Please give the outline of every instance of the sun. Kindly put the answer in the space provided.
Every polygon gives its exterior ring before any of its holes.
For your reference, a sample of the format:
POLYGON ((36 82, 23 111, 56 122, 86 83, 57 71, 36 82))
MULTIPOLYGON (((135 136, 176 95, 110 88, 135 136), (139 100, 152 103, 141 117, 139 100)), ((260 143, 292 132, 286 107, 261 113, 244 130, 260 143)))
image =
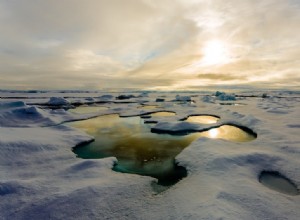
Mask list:
POLYGON ((202 50, 203 57, 201 61, 202 64, 205 65, 216 65, 223 64, 229 62, 230 57, 229 52, 229 48, 227 44, 223 41, 216 39, 208 41, 204 44, 204 46, 202 50))

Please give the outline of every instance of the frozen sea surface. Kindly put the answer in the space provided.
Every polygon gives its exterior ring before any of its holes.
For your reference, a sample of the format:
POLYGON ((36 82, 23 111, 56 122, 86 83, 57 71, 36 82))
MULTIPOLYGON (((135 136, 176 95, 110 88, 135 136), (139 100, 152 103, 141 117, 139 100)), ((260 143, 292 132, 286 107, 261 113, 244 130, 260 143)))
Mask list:
POLYGON ((235 94, 236 100, 231 102, 242 103, 238 105, 220 105, 214 94, 190 93, 131 93, 129 99, 123 100, 115 99, 123 93, 58 92, 39 92, 29 93, 2 91, 0 95, 0 198, 0 219, 250 219, 300 219, 300 197, 299 193, 300 179, 300 139, 299 135, 300 121, 300 100, 298 92, 282 91, 270 92, 264 96, 260 91, 235 94), (111 169, 118 160, 114 157, 99 159, 80 159, 71 151, 74 146, 91 141, 93 137, 81 130, 67 126, 64 122, 82 120, 108 114, 118 114, 122 117, 145 115, 161 111, 175 112, 167 117, 155 114, 145 120, 152 120, 154 128, 169 132, 184 132, 197 130, 206 130, 211 126, 234 125, 250 129, 257 134, 257 139, 247 142, 235 142, 226 140, 202 137, 194 141, 174 159, 188 170, 188 176, 161 194, 154 191, 152 185, 156 178, 115 172, 111 169), (279 173, 295 187, 293 195, 262 184, 260 178, 261 172, 270 173, 279 173), (219 120, 212 124, 202 124, 184 121, 189 115, 217 115, 219 120), (51 97, 61 97, 69 102, 66 108, 52 108, 50 101, 51 97), (84 105, 99 108, 95 111, 73 113, 65 109, 84 105), (155 108, 140 108, 146 105, 155 105, 155 108), (207 98, 203 99, 204 95, 208 95, 210 102, 204 102, 207 98), (179 101, 177 97, 191 97, 179 101), (165 99, 161 102, 156 102, 157 98, 165 99))

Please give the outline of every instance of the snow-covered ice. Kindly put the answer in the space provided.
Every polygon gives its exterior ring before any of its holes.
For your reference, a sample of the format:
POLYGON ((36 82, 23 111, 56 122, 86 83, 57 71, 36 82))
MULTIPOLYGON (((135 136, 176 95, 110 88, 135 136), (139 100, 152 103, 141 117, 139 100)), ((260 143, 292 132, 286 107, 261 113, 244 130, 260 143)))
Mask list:
POLYGON ((176 95, 175 100, 178 101, 187 101, 185 102, 191 101, 191 97, 189 96, 184 96, 176 95))
POLYGON ((300 195, 289 195, 270 189, 259 182, 259 176, 262 171, 276 171, 290 180, 300 189, 300 139, 299 135, 300 121, 300 102, 299 93, 287 92, 270 92, 263 99, 261 91, 237 94, 234 96, 246 105, 218 105, 210 94, 184 93, 179 97, 193 97, 194 103, 173 103, 174 93, 150 93, 140 96, 140 92, 135 94, 130 103, 115 102, 114 97, 122 94, 78 92, 63 93, 56 91, 29 93, 2 91, 0 102, 0 198, 0 219, 247 219, 287 219, 298 220, 300 215, 300 195), (232 124, 253 130, 258 135, 254 141, 240 143, 217 139, 200 138, 187 147, 176 157, 176 161, 188 170, 188 176, 164 192, 157 194, 150 185, 156 180, 151 177, 120 173, 111 170, 117 158, 91 159, 85 160, 76 157, 71 148, 94 139, 80 130, 66 126, 64 122, 85 119, 108 114, 118 114, 123 117, 148 114, 161 111, 169 111, 177 114, 169 117, 154 117, 150 119, 159 122, 153 127, 173 131, 197 130, 224 124, 232 124), (48 102, 50 97, 60 97, 65 100, 63 105, 77 103, 100 103, 107 108, 94 112, 77 114, 61 109, 52 110, 37 107, 48 102), (220 117, 216 124, 202 125, 180 120, 196 114, 215 115, 220 117), (139 108, 144 103, 157 105, 156 109, 145 109, 139 108), (155 102, 163 96, 164 102, 155 102))
MULTIPOLYGON (((49 101, 47 103, 48 105, 52 105, 59 106, 66 105, 70 104, 70 102, 64 98, 60 97, 51 97, 49 101)), ((86 100, 89 99, 93 99, 91 98, 86 98, 86 100)))

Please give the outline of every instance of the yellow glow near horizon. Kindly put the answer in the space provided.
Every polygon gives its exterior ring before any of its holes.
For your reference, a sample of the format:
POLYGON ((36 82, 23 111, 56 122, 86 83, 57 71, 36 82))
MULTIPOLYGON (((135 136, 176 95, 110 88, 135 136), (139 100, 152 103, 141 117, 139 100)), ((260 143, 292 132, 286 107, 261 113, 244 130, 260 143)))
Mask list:
POLYGON ((228 62, 230 57, 229 54, 229 49, 225 42, 217 39, 215 39, 207 42, 204 46, 202 51, 203 55, 201 62, 204 65, 214 65, 223 64, 228 62))

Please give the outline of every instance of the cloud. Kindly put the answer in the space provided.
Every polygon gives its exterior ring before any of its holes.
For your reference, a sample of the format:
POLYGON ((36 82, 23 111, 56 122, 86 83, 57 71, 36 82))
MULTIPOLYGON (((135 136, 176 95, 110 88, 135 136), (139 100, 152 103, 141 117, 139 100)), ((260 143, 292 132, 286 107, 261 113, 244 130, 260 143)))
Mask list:
POLYGON ((300 68, 299 56, 300 32, 299 28, 300 18, 300 4, 298 0, 267 0, 263 1, 253 0, 231 0, 227 1, 217 0, 208 1, 198 0, 164 0, 157 2, 146 0, 137 1, 133 0, 124 1, 120 0, 90 0, 85 2, 80 0, 43 1, 27 0, 22 1, 13 0, 9 1, 0 1, 0 88, 42 88, 46 81, 48 89, 61 87, 73 89, 92 88, 99 89, 107 87, 150 88, 192 88, 197 84, 214 86, 222 84, 234 86, 244 84, 255 85, 261 83, 268 85, 276 84, 281 87, 300 86, 293 75, 300 76, 296 70, 300 68), (201 61, 207 52, 203 49, 210 40, 217 40, 224 43, 228 52, 224 64, 204 65, 201 61))
POLYGON ((246 78, 246 76, 236 76, 229 73, 202 73, 198 75, 198 78, 203 79, 216 80, 226 81, 237 80, 237 79, 241 80, 245 80, 246 78))

